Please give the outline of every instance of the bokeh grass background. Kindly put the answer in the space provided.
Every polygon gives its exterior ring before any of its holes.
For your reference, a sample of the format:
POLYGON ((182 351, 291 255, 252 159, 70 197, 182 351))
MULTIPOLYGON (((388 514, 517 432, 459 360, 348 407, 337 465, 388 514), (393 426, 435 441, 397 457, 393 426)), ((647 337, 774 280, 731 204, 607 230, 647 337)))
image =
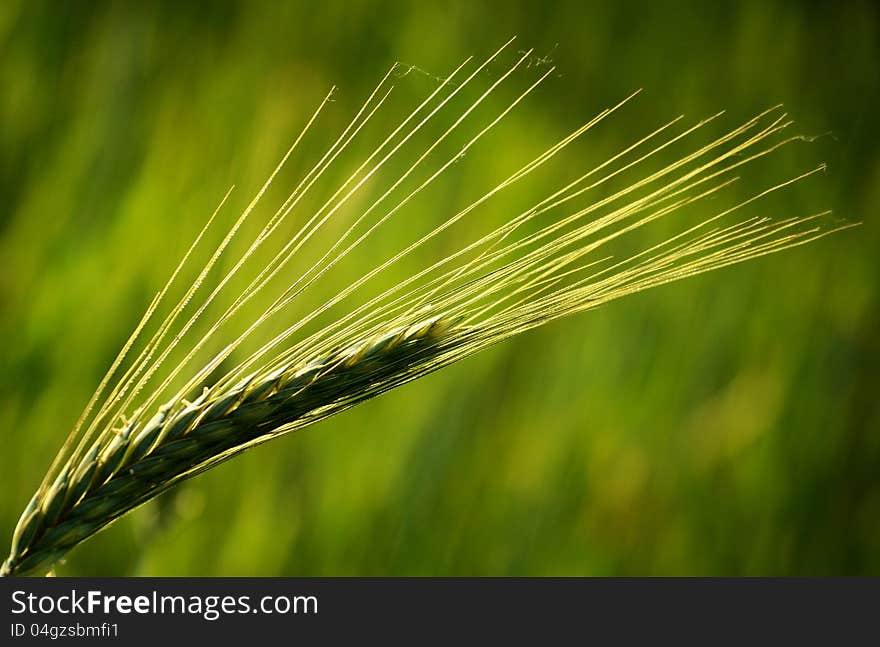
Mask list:
MULTIPOLYGON (((67 575, 740 575, 880 574, 880 222, 880 13, 873 2, 600 3, 551 1, 530 3, 220 2, 53 2, 5 0, 0 6, 0 288, 0 536, 4 541, 89 394, 186 242, 232 182, 240 187, 238 207, 261 182, 330 84, 340 85, 339 101, 354 105, 396 59, 442 74, 469 54, 484 56, 511 35, 553 57, 562 75, 512 117, 513 133, 490 154, 518 159, 536 132, 577 123, 640 86, 645 89, 634 117, 621 116, 596 142, 596 155, 623 147, 637 118, 661 122, 682 112, 697 118, 725 109, 739 119, 782 101, 806 134, 829 133, 798 153, 830 165, 822 179, 787 195, 793 216, 827 208, 864 226, 793 251, 625 299, 524 336, 304 431, 248 452, 145 506, 73 551, 57 572, 67 575)), ((461 174, 464 186, 489 187, 480 157, 461 174)))

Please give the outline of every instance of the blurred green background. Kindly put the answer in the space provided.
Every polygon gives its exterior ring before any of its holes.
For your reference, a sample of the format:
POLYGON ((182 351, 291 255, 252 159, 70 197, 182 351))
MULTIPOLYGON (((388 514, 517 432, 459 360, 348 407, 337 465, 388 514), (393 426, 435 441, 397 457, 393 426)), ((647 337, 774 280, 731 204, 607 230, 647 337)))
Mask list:
MULTIPOLYGON (((5 0, 0 6, 0 425, 0 531, 4 552, 19 514, 104 370, 184 246, 231 183, 238 183, 237 208, 258 187, 331 83, 341 86, 337 101, 351 112, 395 59, 442 75, 470 53, 482 58, 512 34, 559 64, 561 76, 512 116, 503 155, 520 161, 534 136, 551 139, 641 86, 639 109, 603 130, 585 167, 629 142, 635 118, 660 123, 682 112, 696 119, 726 108, 736 120, 782 101, 806 134, 830 133, 799 152, 806 166, 823 159, 830 167, 820 181, 786 195, 794 216, 826 209, 864 226, 809 246, 618 301, 602 309, 545 327, 297 434, 254 449, 145 506, 73 551, 57 572, 67 575, 747 575, 880 574, 880 341, 880 146, 880 13, 873 2, 602 3, 568 2, 503 3, 249 2, 49 2, 5 0)), ((460 174, 464 186, 489 188, 484 157, 460 174)))

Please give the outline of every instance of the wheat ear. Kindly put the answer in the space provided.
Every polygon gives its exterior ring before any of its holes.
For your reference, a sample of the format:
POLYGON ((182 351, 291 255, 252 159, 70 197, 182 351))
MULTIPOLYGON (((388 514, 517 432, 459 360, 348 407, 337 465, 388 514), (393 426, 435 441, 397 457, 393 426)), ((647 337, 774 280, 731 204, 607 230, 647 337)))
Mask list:
POLYGON ((384 77, 345 129, 318 160, 209 294, 198 300, 211 271, 330 98, 328 93, 268 180, 219 243, 203 268, 133 358, 131 354, 218 213, 214 212, 117 356, 19 520, 2 575, 42 574, 75 545, 163 491, 255 445, 318 421, 548 321, 590 309, 631 293, 796 246, 853 225, 828 222, 828 212, 777 220, 763 214, 726 225, 724 219, 822 171, 822 165, 770 186, 659 242, 616 260, 604 253, 605 246, 636 230, 718 196, 736 180, 735 170, 802 138, 773 139, 792 123, 775 107, 603 197, 575 203, 637 169, 715 120, 719 114, 672 135, 680 117, 645 134, 621 151, 453 253, 428 262, 404 280, 371 295, 310 334, 307 327, 369 289, 369 282, 405 259, 416 257, 434 240, 509 187, 524 180, 630 100, 631 96, 601 113, 515 171, 479 198, 388 258, 367 268, 362 276, 239 358, 235 354, 356 250, 382 226, 403 211, 554 71, 546 70, 449 156, 438 161, 440 145, 458 134, 477 108, 531 58, 526 51, 453 119, 402 173, 393 175, 379 197, 369 203, 312 266, 295 279, 237 335, 219 337, 243 306, 265 290, 330 220, 340 218, 344 205, 382 177, 383 166, 415 142, 414 135, 440 120, 445 107, 484 77, 509 42, 460 80, 472 60, 464 61, 409 113, 282 246, 199 337, 192 339, 194 326, 269 238, 278 237, 282 223, 320 184, 320 179, 378 112, 390 95, 389 82, 411 71, 396 64, 384 77), (149 385, 181 342, 187 350, 154 388, 149 385), (200 352, 212 351, 209 361, 195 366, 200 352), (184 318, 188 305, 196 311, 184 318))
POLYGON ((318 417, 328 416, 328 408, 338 410, 364 400, 373 389, 391 388, 427 358, 441 352, 449 321, 435 317, 317 358, 302 365, 285 366, 268 374, 252 375, 233 387, 221 390, 207 388, 195 401, 172 402, 160 407, 157 414, 139 429, 132 422, 114 430, 109 443, 96 442, 78 464, 66 466, 46 493, 32 500, 13 539, 12 555, 24 553, 21 560, 10 560, 5 567, 8 573, 26 574, 53 562, 70 548, 120 516, 178 482, 221 461, 242 444, 247 444, 284 425, 303 426, 318 417))

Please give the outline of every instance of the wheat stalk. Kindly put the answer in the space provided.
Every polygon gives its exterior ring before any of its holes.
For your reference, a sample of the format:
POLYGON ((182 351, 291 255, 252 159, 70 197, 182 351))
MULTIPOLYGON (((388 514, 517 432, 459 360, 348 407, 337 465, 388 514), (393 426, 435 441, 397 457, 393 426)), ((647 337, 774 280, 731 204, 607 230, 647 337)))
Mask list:
POLYGON ((827 224, 828 212, 777 221, 762 215, 722 226, 721 219, 822 170, 821 166, 764 189, 659 243, 617 259, 594 255, 612 241, 723 192, 735 179, 733 171, 801 138, 770 140, 791 124, 778 108, 767 111, 605 197, 572 209, 574 202, 689 138, 719 114, 671 136, 681 117, 663 125, 454 253, 445 255, 307 334, 308 327, 363 290, 371 280, 418 252, 505 189, 525 179, 632 98, 607 109, 518 169, 479 198, 281 330, 218 377, 218 373, 245 344, 414 200, 474 146, 554 71, 550 68, 418 182, 417 175, 480 105, 531 58, 527 51, 493 81, 416 157, 319 257, 233 338, 218 347, 218 334, 242 308, 260 294, 346 204, 381 176, 381 170, 454 100, 483 77, 509 43, 460 80, 470 58, 448 76, 380 142, 357 168, 281 247, 198 338, 192 341, 156 387, 146 388, 228 285, 274 234, 385 103, 391 92, 388 82, 411 71, 397 64, 388 72, 354 117, 206 297, 194 300, 212 270, 330 99, 329 93, 266 182, 219 243, 207 262, 132 361, 129 356, 228 198, 228 193, 156 297, 105 376, 21 517, 2 575, 43 573, 72 547, 159 493, 255 445, 327 417, 548 321, 589 309, 634 292, 799 245, 853 225, 827 224), (191 370, 202 352, 213 349, 210 359, 191 370), (196 310, 180 324, 188 305, 196 310), (402 190, 410 179, 417 187, 402 190))

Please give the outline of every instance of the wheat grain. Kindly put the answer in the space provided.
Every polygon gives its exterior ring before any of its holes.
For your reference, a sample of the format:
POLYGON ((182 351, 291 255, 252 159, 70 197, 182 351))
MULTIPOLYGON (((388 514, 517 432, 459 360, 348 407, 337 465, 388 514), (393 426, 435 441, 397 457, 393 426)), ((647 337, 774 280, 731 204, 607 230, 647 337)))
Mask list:
POLYGON ((216 373, 279 313, 285 310, 435 182, 552 73, 552 67, 513 99, 389 208, 384 205, 418 173, 476 109, 530 57, 527 51, 482 92, 380 192, 316 261, 284 289, 258 317, 217 349, 219 332, 279 275, 318 232, 396 156, 499 56, 506 44, 459 82, 453 82, 471 60, 460 65, 411 111, 285 243, 171 367, 155 388, 148 385, 226 287, 301 202, 389 98, 393 66, 352 119, 206 297, 194 300, 213 268, 329 100, 329 93, 263 186, 222 239, 201 270, 124 371, 116 376, 217 214, 216 210, 155 299, 105 376, 20 519, 2 575, 43 573, 72 547, 157 494, 257 444, 320 420, 527 330, 638 291, 798 245, 852 225, 828 224, 827 212, 777 221, 761 215, 722 227, 721 219, 823 170, 821 166, 771 186, 662 241, 617 260, 590 257, 627 234, 718 195, 736 180, 732 172, 800 138, 770 141, 791 124, 778 108, 769 110, 629 184, 560 217, 553 214, 647 162, 717 119, 717 114, 655 144, 681 121, 680 117, 656 129, 469 244, 434 261, 306 335, 308 327, 361 291, 376 277, 410 257, 507 188, 522 181, 633 98, 605 110, 515 171, 489 191, 390 257, 366 269, 362 276, 268 339, 217 378, 216 373), (200 352, 214 347, 212 358, 192 370, 200 352), (192 302, 196 311, 180 325, 181 315, 192 302))
POLYGON ((438 353, 446 336, 454 337, 447 318, 432 317, 317 357, 305 363, 281 367, 267 374, 254 374, 228 389, 207 388, 192 403, 185 400, 164 404, 146 424, 138 427, 130 420, 107 436, 97 440, 79 463, 66 466, 44 494, 33 499, 14 534, 11 556, 4 566, 4 574, 26 574, 49 565, 70 548, 138 505, 225 456, 232 449, 260 438, 267 432, 284 426, 297 427, 366 398, 373 390, 384 390, 438 353))

